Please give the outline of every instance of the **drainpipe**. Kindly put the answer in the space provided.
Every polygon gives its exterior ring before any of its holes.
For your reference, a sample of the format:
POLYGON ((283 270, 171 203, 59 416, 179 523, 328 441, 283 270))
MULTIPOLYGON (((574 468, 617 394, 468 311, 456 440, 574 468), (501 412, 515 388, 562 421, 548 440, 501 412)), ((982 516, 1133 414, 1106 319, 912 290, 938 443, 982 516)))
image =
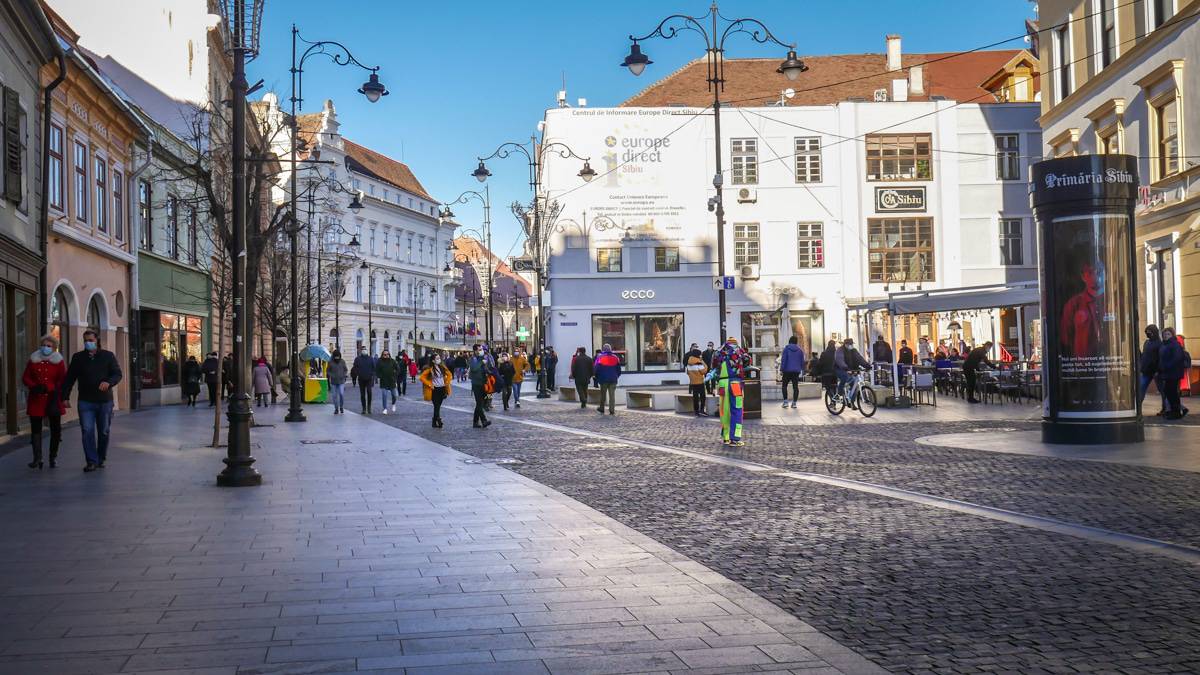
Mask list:
MULTIPOLYGON (((41 170, 42 193, 39 205, 41 216, 39 227, 39 246, 42 262, 41 270, 39 274, 39 285, 42 297, 47 299, 39 304, 39 333, 45 335, 48 331, 48 314, 49 300, 48 296, 51 291, 48 287, 48 239, 50 230, 49 205, 49 192, 46 188, 49 178, 49 162, 43 160, 41 170)), ((42 157, 48 158, 51 127, 51 110, 54 90, 65 80, 67 73, 65 54, 60 50, 56 55, 59 71, 58 76, 45 87, 43 104, 42 157)))
MULTIPOLYGON (((135 263, 129 267, 129 308, 127 314, 129 341, 129 354, 130 410, 137 410, 140 406, 141 385, 139 351, 141 339, 140 334, 140 296, 138 267, 140 263, 139 253, 141 229, 144 225, 140 217, 129 219, 134 225, 130 228, 128 240, 135 263)), ((136 204, 137 194, 136 189, 141 176, 151 165, 153 158, 153 149, 156 138, 152 128, 145 126, 147 152, 145 161, 130 173, 124 193, 127 197, 132 196, 136 204)))

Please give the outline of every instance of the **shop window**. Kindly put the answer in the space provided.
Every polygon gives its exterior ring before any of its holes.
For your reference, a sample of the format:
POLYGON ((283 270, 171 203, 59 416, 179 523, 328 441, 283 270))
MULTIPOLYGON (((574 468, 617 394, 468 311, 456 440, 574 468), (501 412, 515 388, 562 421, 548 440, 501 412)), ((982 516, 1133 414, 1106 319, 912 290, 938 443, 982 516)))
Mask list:
POLYGON ((822 178, 821 171, 821 137, 802 137, 795 139, 795 174, 797 183, 821 182, 822 178))
POLYGON ((798 223, 797 230, 798 269, 817 269, 824 268, 823 223, 798 223))
POLYGON ((758 163, 757 140, 752 138, 736 138, 730 140, 731 154, 732 185, 752 185, 758 183, 758 163))
POLYGON ((632 314, 627 316, 593 316, 592 322, 593 344, 593 355, 599 352, 604 345, 608 344, 620 360, 623 370, 630 371, 640 371, 640 364, 637 358, 636 319, 632 314))
POLYGON ((49 317, 50 327, 50 333, 59 341, 61 353, 70 354, 70 320, 69 305, 64 290, 60 287, 54 293, 51 300, 49 317))
POLYGON ((789 315, 791 331, 791 335, 796 337, 799 345, 805 352, 806 358, 812 359, 824 349, 825 336, 823 318, 823 312, 819 310, 803 310, 801 311, 791 311, 789 315))
POLYGON ((683 314, 662 314, 660 315, 639 315, 638 319, 640 355, 639 359, 642 371, 682 371, 683 344, 683 314))
POLYGON ((679 249, 676 247, 655 247, 655 272, 675 272, 679 271, 679 249))
POLYGON ((755 265, 760 263, 759 246, 759 225, 755 223, 734 224, 734 265, 739 268, 746 265, 755 265))
POLYGON ((1008 266, 1016 266, 1023 265, 1023 219, 1002 218, 999 222, 1001 265, 1008 266))
POLYGON ((868 219, 869 275, 871 283, 905 283, 932 281, 934 277, 933 219, 929 218, 890 218, 886 219, 868 219))
POLYGON ((597 272, 602 273, 617 273, 622 271, 622 248, 602 248, 596 250, 597 272))
POLYGON ((931 157, 931 134, 871 134, 866 137, 866 153, 867 173, 866 177, 868 181, 890 181, 931 180, 933 177, 931 157))
POLYGON ((997 157, 996 172, 996 180, 1018 180, 1020 176, 1020 146, 1018 134, 997 134, 995 140, 997 157))
POLYGON ((175 314, 163 312, 160 316, 159 348, 161 357, 162 371, 162 386, 173 386, 180 384, 180 370, 182 361, 181 346, 180 317, 175 314))

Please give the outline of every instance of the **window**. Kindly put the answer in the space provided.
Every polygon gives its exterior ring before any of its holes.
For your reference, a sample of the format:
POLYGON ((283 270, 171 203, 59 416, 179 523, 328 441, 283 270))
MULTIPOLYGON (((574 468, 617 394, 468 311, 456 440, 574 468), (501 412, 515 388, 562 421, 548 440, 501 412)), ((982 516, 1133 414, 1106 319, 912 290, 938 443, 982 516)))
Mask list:
POLYGON ((87 311, 86 322, 86 327, 91 330, 96 331, 98 335, 102 333, 103 324, 102 323, 102 313, 99 298, 93 295, 89 302, 87 311))
POLYGON ((745 265, 754 265, 760 263, 759 238, 759 225, 755 223, 734 224, 734 265, 739 268, 745 265))
POLYGON ((52 297, 49 314, 50 332, 59 342, 61 352, 65 354, 71 354, 71 347, 69 343, 70 333, 70 318, 69 307, 65 293, 61 287, 56 289, 52 297))
POLYGON ((411 233, 407 238, 407 261, 411 264, 413 261, 413 241, 414 237, 411 233))
POLYGON ((622 248, 601 248, 596 250, 597 272, 604 273, 622 271, 622 248))
POLYGON ((363 278, 361 274, 356 276, 355 299, 356 302, 363 302, 363 278))
POLYGON ((126 211, 124 199, 124 187, 123 183, 124 177, 122 172, 114 170, 112 174, 112 186, 113 202, 112 215, 114 236, 119 241, 124 241, 125 237, 126 211))
POLYGON ((920 134, 868 135, 866 141, 867 181, 873 181, 932 180, 931 147, 931 133, 920 134))
POLYGON ((141 323, 143 336, 142 379, 143 387, 176 386, 182 382, 181 370, 188 357, 193 356, 199 361, 203 360, 202 347, 202 318, 147 310, 142 313, 141 323))
POLYGON ((655 272, 675 272, 679 271, 679 249, 676 247, 655 247, 655 272))
POLYGON ((64 210, 64 148, 63 144, 64 140, 62 128, 55 125, 50 125, 48 165, 48 180, 47 189, 50 206, 60 211, 64 210))
POLYGON ((931 281, 935 278, 933 260, 933 222, 931 218, 883 218, 868 220, 868 232, 869 278, 871 283, 897 283, 931 281))
POLYGON ((817 137, 795 138, 795 171, 797 183, 821 182, 821 139, 817 137))
POLYGON ((757 139, 731 139, 731 154, 732 184, 738 185, 745 184, 753 185, 758 183, 758 174, 757 139))
POLYGON ((669 314, 592 315, 593 352, 598 352, 605 344, 609 344, 625 372, 677 371, 682 369, 683 354, 684 316, 681 312, 669 314))
POLYGON ((1170 176, 1178 172, 1180 168, 1179 124, 1178 113, 1178 98, 1173 96, 1160 105, 1154 107, 1156 127, 1155 147, 1158 158, 1158 180, 1170 176))
POLYGON ((96 226, 99 232, 108 232, 108 199, 107 176, 107 167, 104 159, 97 156, 94 161, 96 226))
POLYGON ((1150 21, 1152 28, 1156 29, 1162 26, 1171 16, 1173 8, 1173 0, 1150 0, 1149 5, 1151 14, 1150 21))
POLYGON ((1055 81, 1057 100, 1061 101, 1071 94, 1071 50, 1069 26, 1063 26, 1054 31, 1054 45, 1057 62, 1055 81))
POLYGON ((1020 146, 1018 134, 1000 134, 995 136, 996 149, 997 153, 996 176, 997 180, 1018 180, 1020 176, 1020 146))
POLYGON ((390 257, 389 247, 390 231, 385 229, 383 234, 382 251, 382 255, 386 258, 390 257))
POLYGON ((370 255, 376 255, 376 230, 373 226, 370 231, 369 242, 369 251, 370 255))
POLYGON ((1121 154, 1118 126, 1114 125, 1097 133, 1098 145, 1098 150, 1100 154, 1121 154))
POLYGON ((180 255, 179 238, 178 213, 178 206, 176 197, 172 196, 168 198, 165 208, 166 209, 167 245, 167 251, 169 256, 174 259, 178 260, 180 255))
POLYGON ((1098 20, 1100 43, 1100 68, 1106 67, 1117 59, 1117 52, 1116 15, 1114 5, 1115 0, 1098 0, 1099 10, 1098 20))
POLYGON ((197 211, 194 207, 189 207, 187 224, 188 234, 188 245, 187 250, 188 258, 188 262, 194 265, 198 262, 198 234, 197 211))
POLYGON ((817 269, 824 268, 823 223, 798 223, 797 230, 798 269, 817 269))
POLYGON ((144 180, 138 180, 138 217, 141 229, 140 240, 142 250, 153 251, 153 238, 151 210, 151 186, 149 182, 144 180))
POLYGON ((84 223, 88 222, 88 200, 89 190, 87 172, 88 153, 86 145, 75 141, 74 150, 74 211, 77 220, 84 223))
POLYGON ((1001 265, 1008 266, 1016 266, 1023 265, 1023 223, 1022 219, 1001 218, 999 222, 1000 248, 1001 265))

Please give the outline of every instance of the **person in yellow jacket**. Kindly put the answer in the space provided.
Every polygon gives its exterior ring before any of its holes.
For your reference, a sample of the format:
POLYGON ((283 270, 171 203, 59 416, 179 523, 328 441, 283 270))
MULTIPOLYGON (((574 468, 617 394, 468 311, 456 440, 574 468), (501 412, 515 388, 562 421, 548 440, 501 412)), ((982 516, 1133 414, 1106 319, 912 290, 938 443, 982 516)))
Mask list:
POLYGON ((685 369, 689 379, 689 391, 692 396, 694 415, 699 416, 707 416, 706 407, 706 394, 705 377, 708 371, 708 367, 705 362, 697 344, 692 344, 686 358, 685 369))
POLYGON ((519 348, 511 360, 515 372, 512 378, 511 389, 512 397, 515 403, 515 407, 520 408, 520 400, 522 385, 526 372, 529 368, 529 361, 524 350, 519 348))
POLYGON ((443 428, 444 424, 440 415, 441 407, 444 400, 451 395, 453 376, 450 370, 444 365, 441 355, 435 355, 430 364, 419 374, 419 379, 423 386, 423 399, 432 402, 433 408, 432 427, 437 428, 443 428))

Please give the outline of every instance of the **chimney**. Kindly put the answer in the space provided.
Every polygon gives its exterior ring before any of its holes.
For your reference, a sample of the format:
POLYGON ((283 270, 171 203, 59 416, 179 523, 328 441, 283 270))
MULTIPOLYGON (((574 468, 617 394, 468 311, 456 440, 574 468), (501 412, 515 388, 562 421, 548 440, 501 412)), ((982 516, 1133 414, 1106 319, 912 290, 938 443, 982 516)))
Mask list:
POLYGON ((925 96, 925 91, 922 65, 915 65, 909 69, 909 91, 912 96, 925 96))
POLYGON ((887 52, 887 71, 890 72, 901 70, 901 36, 892 34, 886 36, 887 52))

